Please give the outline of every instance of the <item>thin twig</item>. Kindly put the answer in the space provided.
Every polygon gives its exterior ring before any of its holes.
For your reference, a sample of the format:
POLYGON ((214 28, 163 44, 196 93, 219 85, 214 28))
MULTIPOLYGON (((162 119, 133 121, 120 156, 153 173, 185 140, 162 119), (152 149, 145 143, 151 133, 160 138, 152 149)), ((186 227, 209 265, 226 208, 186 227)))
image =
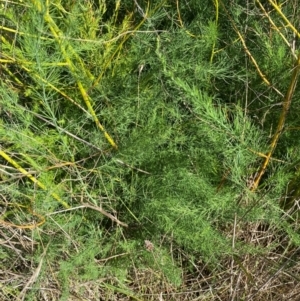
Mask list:
POLYGON ((103 150, 99 148, 93 144, 77 136, 53 123, 40 115, 32 111, 29 112, 34 115, 38 118, 49 124, 53 126, 57 129, 61 131, 67 135, 95 149, 102 152, 103 150))
POLYGON ((117 223, 119 225, 124 227, 128 227, 128 225, 127 224, 122 222, 119 220, 114 216, 103 209, 99 207, 94 206, 88 203, 83 203, 82 206, 83 207, 89 208, 99 212, 109 218, 113 221, 117 223))
POLYGON ((132 166, 126 163, 121 160, 117 159, 115 159, 116 162, 129 168, 134 169, 145 174, 151 175, 149 174, 152 174, 148 172, 132 166))
POLYGON ((17 300, 23 301, 25 297, 26 292, 29 288, 29 286, 33 284, 37 279, 42 267, 44 257, 45 257, 47 249, 48 249, 49 244, 48 244, 41 256, 40 261, 37 268, 36 268, 34 272, 30 278, 27 282, 22 290, 19 295, 17 300))
POLYGON ((99 212, 109 218, 113 221, 117 223, 119 225, 124 227, 128 227, 128 224, 122 222, 116 218, 116 217, 109 213, 105 210, 100 207, 97 207, 88 203, 82 203, 82 205, 75 207, 62 210, 47 214, 46 216, 48 216, 64 212, 71 211, 83 208, 89 208, 99 212))

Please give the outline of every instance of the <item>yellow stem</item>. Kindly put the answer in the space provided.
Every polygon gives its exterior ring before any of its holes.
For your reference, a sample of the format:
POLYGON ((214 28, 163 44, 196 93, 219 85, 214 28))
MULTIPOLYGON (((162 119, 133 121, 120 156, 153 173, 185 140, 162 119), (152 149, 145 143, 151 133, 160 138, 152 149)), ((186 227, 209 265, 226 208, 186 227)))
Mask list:
POLYGON ((270 150, 266 156, 266 157, 255 179, 251 188, 252 191, 256 190, 259 184, 262 177, 265 172, 270 160, 272 155, 274 152, 281 134, 283 130, 285 123, 288 111, 290 107, 291 102, 296 86, 299 73, 300 63, 300 55, 299 53, 298 57, 292 76, 291 82, 288 89, 283 101, 283 106, 276 130, 274 135, 273 136, 270 146, 270 150))
MULTIPOLYGON (((27 177, 34 183, 44 190, 47 190, 46 186, 38 180, 31 174, 28 172, 23 168, 14 160, 8 155, 3 151, 0 148, 0 156, 1 156, 8 162, 21 172, 21 173, 27 177)), ((51 195, 52 197, 66 208, 70 208, 70 206, 65 202, 55 193, 51 193, 51 195)))

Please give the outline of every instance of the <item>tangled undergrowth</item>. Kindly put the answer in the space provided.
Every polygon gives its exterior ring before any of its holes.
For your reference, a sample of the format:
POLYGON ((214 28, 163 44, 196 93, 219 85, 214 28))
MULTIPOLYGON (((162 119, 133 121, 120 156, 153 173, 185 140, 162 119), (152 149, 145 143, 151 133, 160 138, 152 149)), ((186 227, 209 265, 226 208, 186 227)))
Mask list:
POLYGON ((298 214, 299 188, 299 90, 297 86, 300 58, 298 49, 299 27, 298 4, 297 0, 277 1, 200 1, 195 0, 113 1, 60 1, 1 1, 0 28, 0 123, 0 260, 0 300, 11 300, 289 300, 298 300, 300 292, 298 255, 300 242, 298 214))

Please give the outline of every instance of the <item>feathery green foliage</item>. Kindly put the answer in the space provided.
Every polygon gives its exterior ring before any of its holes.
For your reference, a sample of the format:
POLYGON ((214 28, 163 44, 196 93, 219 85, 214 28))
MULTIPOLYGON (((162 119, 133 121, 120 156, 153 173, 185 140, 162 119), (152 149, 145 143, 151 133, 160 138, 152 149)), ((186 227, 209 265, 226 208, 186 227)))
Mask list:
MULTIPOLYGON (((33 276, 25 282, 3 280, 6 289, 1 288, 4 299, 42 300, 51 298, 39 288, 46 287, 56 292, 56 300, 70 300, 88 293, 88 283, 93 283, 93 296, 88 300, 100 300, 100 296, 140 300, 157 300, 157 292, 200 290, 189 279, 197 279, 199 273, 207 276, 217 298, 234 299, 233 288, 226 293, 215 286, 223 272, 235 268, 256 292, 243 288, 236 298, 259 298, 259 281, 253 281, 254 266, 245 259, 265 260, 270 253, 284 254, 286 260, 292 260, 299 247, 298 222, 299 143, 298 130, 299 89, 287 90, 297 78, 297 32, 293 31, 283 16, 297 29, 299 25, 296 1, 287 1, 281 5, 272 1, 234 1, 229 4, 222 1, 163 1, 33 1, 15 2, 1 1, 3 12, 0 16, 1 47, 0 52, 1 92, 0 105, 1 139, 0 154, 1 234, 4 242, 8 239, 24 241, 11 251, 9 244, 3 244, 0 249, 4 270, 16 274, 33 276), (253 234, 267 232, 271 239, 251 240, 253 234)), ((280 269, 283 260, 268 265, 267 276, 280 269)))

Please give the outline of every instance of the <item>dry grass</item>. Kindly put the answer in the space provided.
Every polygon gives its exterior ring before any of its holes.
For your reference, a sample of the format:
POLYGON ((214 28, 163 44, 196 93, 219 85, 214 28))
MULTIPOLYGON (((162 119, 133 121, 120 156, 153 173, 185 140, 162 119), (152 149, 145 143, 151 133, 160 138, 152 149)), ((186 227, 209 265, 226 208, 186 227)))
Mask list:
MULTIPOLYGON (((155 300, 159 301, 174 300, 178 301, 191 300, 245 300, 249 301, 272 300, 299 300, 300 292, 300 264, 297 260, 300 250, 287 242, 291 241, 283 236, 277 228, 258 223, 235 225, 235 229, 228 229, 228 235, 234 239, 234 247, 238 251, 238 241, 246 241, 250 248, 255 248, 261 252, 244 251, 245 255, 239 255, 225 259, 217 266, 213 267, 205 265, 200 259, 193 261, 191 270, 191 262, 183 250, 170 248, 177 261, 181 261, 183 284, 177 288, 166 280, 161 271, 145 268, 136 268, 132 262, 132 270, 128 272, 126 286, 124 286, 114 277, 101 278, 94 281, 85 281, 79 282, 70 275, 69 295, 67 300, 87 300, 91 301, 106 300, 155 300)), ((47 246, 38 265, 33 262, 33 252, 38 243, 32 240, 24 230, 16 230, 9 227, 2 227, 0 231, 1 239, 1 247, 10 250, 12 256, 2 260, 1 279, 1 300, 30 300, 25 297, 34 287, 34 283, 38 280, 39 288, 35 294, 35 300, 61 300, 62 289, 57 275, 58 264, 47 261, 47 246), (41 276, 40 272, 42 267, 48 271, 41 276)), ((95 260, 95 264, 102 266, 109 265, 109 260, 95 260)))

